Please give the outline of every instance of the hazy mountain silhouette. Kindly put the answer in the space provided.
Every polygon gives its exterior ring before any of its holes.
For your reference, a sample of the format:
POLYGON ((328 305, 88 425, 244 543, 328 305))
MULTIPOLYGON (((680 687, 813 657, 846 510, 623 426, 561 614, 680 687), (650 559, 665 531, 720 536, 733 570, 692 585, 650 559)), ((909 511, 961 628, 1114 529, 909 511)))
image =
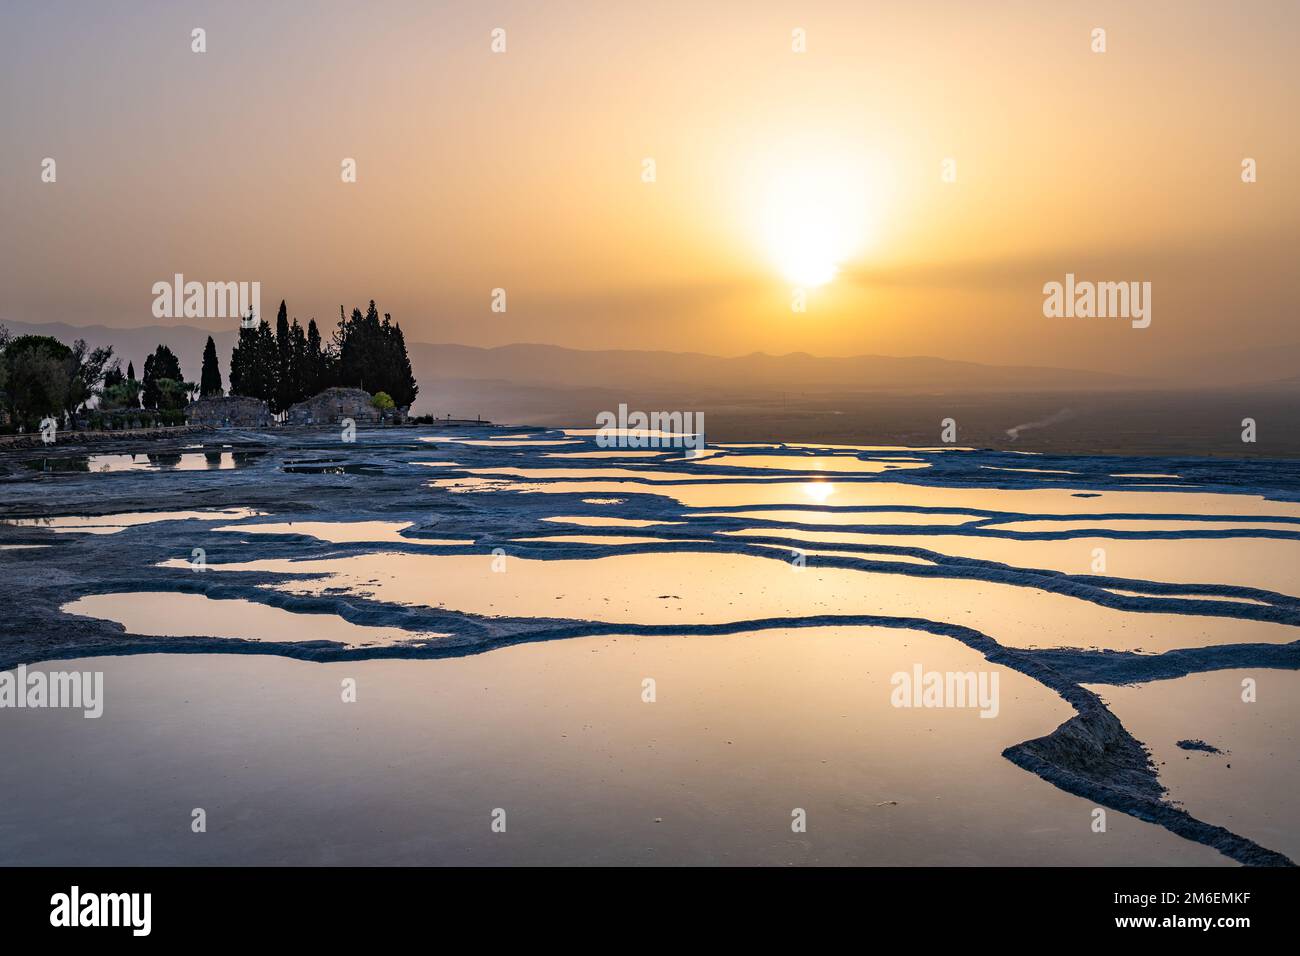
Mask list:
MULTIPOLYGON (((502 380, 517 384, 568 387, 661 387, 678 386, 801 390, 901 388, 946 389, 981 388, 1009 389, 1119 387, 1137 384, 1131 377, 1082 370, 989 365, 921 356, 900 358, 881 356, 819 357, 800 352, 777 356, 759 352, 739 357, 723 357, 691 352, 624 350, 589 351, 542 344, 518 344, 492 348, 411 342, 408 346, 418 380, 441 379, 502 380)), ((187 325, 153 325, 128 329, 5 321, 13 334, 46 333, 69 343, 80 336, 92 346, 114 345, 116 355, 140 365, 159 343, 168 345, 180 358, 186 379, 197 380, 204 344, 209 333, 214 338, 223 373, 227 374, 230 351, 237 337, 237 329, 213 330, 187 325)), ((327 338, 333 326, 325 325, 321 332, 327 338)))
POLYGON ((1132 387, 1136 380, 1123 376, 1069 369, 985 365, 924 356, 895 358, 885 356, 819 357, 800 352, 781 355, 754 353, 733 358, 688 352, 624 350, 585 351, 541 344, 519 344, 492 348, 419 344, 411 346, 413 363, 433 370, 438 379, 497 379, 523 385, 612 388, 625 387, 782 391, 828 391, 890 389, 1011 389, 1132 387))
MULTIPOLYGON (((780 400, 780 396, 883 391, 919 393, 1089 391, 1118 391, 1158 388, 1193 392, 1207 387, 1252 385, 1286 388, 1300 384, 1294 372, 1300 365, 1300 345, 1201 357, 1183 363, 1186 373, 1175 379, 1142 379, 1090 370, 980 364, 926 356, 898 357, 879 356, 819 357, 803 353, 725 357, 689 352, 626 350, 582 350, 542 344, 519 344, 488 348, 461 345, 409 342, 408 347, 415 375, 423 388, 416 409, 445 411, 452 402, 456 414, 473 413, 466 405, 483 402, 496 407, 503 392, 511 392, 510 407, 533 401, 543 413, 547 394, 592 391, 605 395, 678 396, 678 401, 727 398, 745 401, 758 396, 780 400), (1248 378, 1233 370, 1252 368, 1248 378)), ((122 362, 133 361, 138 371, 159 342, 168 345, 179 357, 186 380, 198 381, 203 346, 209 333, 214 337, 223 377, 229 375, 229 358, 238 330, 181 325, 153 325, 127 329, 59 323, 40 324, 5 321, 13 334, 46 333, 69 343, 80 336, 93 346, 113 345, 122 362)), ((321 332, 327 339, 333 328, 326 323, 321 332)))

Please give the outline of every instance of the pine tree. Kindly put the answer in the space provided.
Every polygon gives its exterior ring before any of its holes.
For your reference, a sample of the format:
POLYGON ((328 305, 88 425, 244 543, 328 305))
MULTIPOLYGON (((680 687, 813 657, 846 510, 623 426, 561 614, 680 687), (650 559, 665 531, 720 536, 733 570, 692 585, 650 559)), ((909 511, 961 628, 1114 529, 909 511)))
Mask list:
POLYGON ((200 382, 200 397, 220 397, 223 393, 222 382, 214 340, 209 335, 203 352, 200 382))

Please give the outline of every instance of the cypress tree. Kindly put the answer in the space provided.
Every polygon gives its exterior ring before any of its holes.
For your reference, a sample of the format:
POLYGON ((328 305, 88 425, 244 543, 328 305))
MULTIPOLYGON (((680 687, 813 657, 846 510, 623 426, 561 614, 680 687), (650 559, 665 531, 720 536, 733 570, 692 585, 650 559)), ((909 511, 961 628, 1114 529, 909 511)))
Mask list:
POLYGON ((408 407, 414 402, 419 390, 413 374, 402 331, 399 323, 390 323, 390 315, 385 312, 384 327, 386 338, 386 388, 382 389, 390 395, 397 407, 408 407))
POLYGON ((327 366, 328 358, 323 349, 319 330, 314 318, 309 321, 306 344, 307 354, 305 384, 305 393, 307 397, 313 396, 327 387, 328 377, 327 366))
POLYGON ((232 350, 229 369, 230 394, 253 397, 255 385, 254 376, 254 362, 257 344, 257 326, 251 323, 252 313, 250 309, 248 320, 241 323, 236 344, 232 350))
POLYGON ((278 412, 277 401, 277 382, 278 350, 275 337, 267 320, 261 320, 257 330, 256 356, 254 365, 255 371, 254 377, 257 389, 255 396, 268 402, 273 411, 278 412))
POLYGON ((295 318, 290 329, 291 357, 291 372, 290 405, 299 402, 315 393, 309 391, 310 385, 310 371, 309 367, 307 341, 302 327, 295 318))
POLYGON ((295 391, 295 376, 293 368, 293 348, 286 304, 282 299, 277 316, 275 334, 275 360, 273 366, 272 410, 278 413, 283 411, 293 404, 295 391))
POLYGON ((200 397, 218 397, 223 394, 222 381, 214 340, 209 335, 203 353, 200 381, 200 397))

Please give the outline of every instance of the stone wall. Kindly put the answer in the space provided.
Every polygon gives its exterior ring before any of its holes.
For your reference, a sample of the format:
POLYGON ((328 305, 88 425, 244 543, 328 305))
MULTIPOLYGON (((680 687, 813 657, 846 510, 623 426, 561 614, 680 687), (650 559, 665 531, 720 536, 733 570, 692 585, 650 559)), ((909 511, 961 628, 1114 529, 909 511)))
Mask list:
POLYGON ((185 413, 186 420, 189 424, 213 427, 237 427, 260 428, 271 427, 273 420, 269 407, 265 401, 245 396, 205 397, 188 404, 185 413))
POLYGON ((372 396, 363 390, 355 388, 331 387, 311 398, 290 407, 287 412, 286 423, 293 425, 314 425, 339 424, 345 419, 352 419, 357 425, 381 423, 381 412, 372 403, 372 396))

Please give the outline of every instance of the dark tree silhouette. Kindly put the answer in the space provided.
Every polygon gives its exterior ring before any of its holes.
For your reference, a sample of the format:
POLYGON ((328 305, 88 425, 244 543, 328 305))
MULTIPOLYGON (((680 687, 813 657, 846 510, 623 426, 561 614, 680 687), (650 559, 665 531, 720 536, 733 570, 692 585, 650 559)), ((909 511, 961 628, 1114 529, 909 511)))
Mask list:
POLYGON ((98 393, 107 373, 113 354, 112 346, 89 349, 84 339, 76 339, 68 357, 68 389, 65 398, 64 410, 70 414, 75 412, 94 395, 98 393))
POLYGON ((40 417, 58 412, 66 407, 71 381, 72 349, 51 336, 25 335, 9 339, 0 355, 4 367, 0 374, 4 383, 6 407, 14 421, 21 424, 34 424, 40 417))
POLYGON ((204 347, 200 380, 200 397, 220 397, 223 393, 223 387, 214 340, 209 336, 204 347))
POLYGON ((398 406, 410 406, 418 393, 401 327, 386 313, 381 320, 373 299, 365 313, 355 308, 349 317, 340 305, 340 318, 330 344, 324 342, 315 319, 310 320, 305 331, 296 319, 289 321, 286 303, 281 302, 274 331, 265 319, 253 327, 243 324, 229 362, 230 393, 263 399, 277 414, 331 386, 360 387, 371 393, 386 392, 398 406))
POLYGON ((293 343, 287 313, 286 303, 282 300, 278 312, 275 331, 275 358, 274 375, 275 385, 272 391, 273 398, 271 402, 272 411, 280 413, 297 401, 296 375, 293 363, 293 343))
POLYGON ((331 379, 331 356, 323 349, 322 339, 314 317, 309 321, 306 338, 307 359, 305 365, 304 394, 310 397, 325 389, 331 379))
POLYGON ((350 317, 345 318, 341 306, 339 327, 333 336, 338 355, 336 378, 337 384, 364 389, 372 394, 382 391, 388 393, 398 406, 410 406, 418 393, 418 387, 413 376, 400 325, 392 323, 390 314, 385 314, 381 323, 375 303, 372 299, 365 314, 355 308, 350 317))
POLYGON ((385 389, 398 407, 408 407, 413 404, 419 391, 406 348, 403 334, 399 323, 390 323, 390 315, 385 312, 384 323, 388 345, 387 349, 389 380, 389 388, 385 389))
POLYGON ((259 389, 256 397, 263 398, 273 410, 277 410, 276 403, 278 356, 275 337, 268 322, 264 320, 258 324, 254 365, 256 381, 259 389))
POLYGON ((272 404, 275 398, 277 357, 275 338, 266 320, 262 320, 255 325, 247 323, 241 324, 238 341, 232 352, 230 367, 230 394, 260 399, 272 404))
POLYGON ((231 395, 248 395, 251 383, 250 368, 252 353, 255 347, 256 329, 241 324, 237 341, 232 350, 229 365, 229 383, 231 395))
POLYGON ((292 372, 290 405, 316 394, 310 390, 310 375, 307 342, 304 330, 295 318, 290 330, 291 361, 290 366, 292 372))
POLYGON ((145 408, 158 409, 161 392, 158 384, 160 380, 165 379, 180 382, 182 377, 178 359, 167 346, 160 344, 152 355, 146 358, 142 386, 142 399, 145 408))

